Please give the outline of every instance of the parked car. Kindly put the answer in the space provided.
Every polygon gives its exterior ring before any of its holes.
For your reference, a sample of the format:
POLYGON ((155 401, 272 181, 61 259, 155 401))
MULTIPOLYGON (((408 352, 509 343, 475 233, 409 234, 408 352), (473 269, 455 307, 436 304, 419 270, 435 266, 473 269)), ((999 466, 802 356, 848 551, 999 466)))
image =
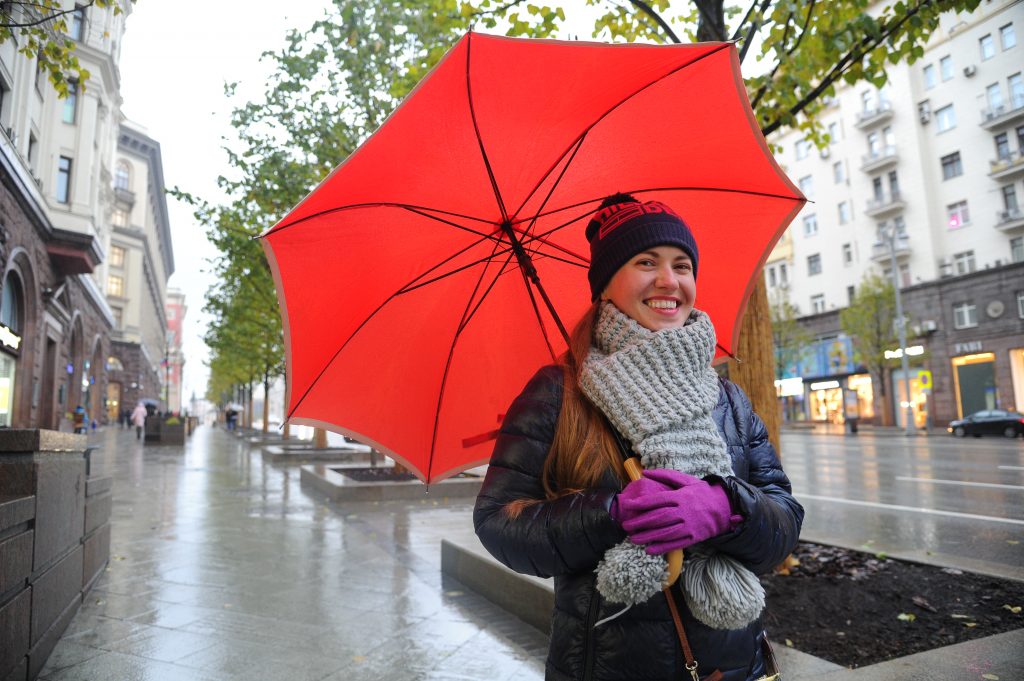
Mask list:
POLYGON ((970 415, 962 419, 952 421, 947 428, 948 432, 955 436, 960 437, 971 435, 978 437, 989 434, 1002 435, 1009 438, 1014 438, 1024 435, 1024 414, 1003 410, 983 410, 970 415))

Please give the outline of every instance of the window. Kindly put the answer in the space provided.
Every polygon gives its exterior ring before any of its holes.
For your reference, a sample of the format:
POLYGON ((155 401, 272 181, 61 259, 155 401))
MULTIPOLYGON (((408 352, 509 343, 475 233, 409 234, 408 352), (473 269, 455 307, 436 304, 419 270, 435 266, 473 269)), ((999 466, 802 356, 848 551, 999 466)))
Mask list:
POLYGON ((1024 151, 1024 126, 1019 126, 1021 127, 1016 128, 1016 133, 1018 145, 1018 148, 1024 151))
POLYGON ((986 87, 986 98, 989 108, 994 111, 1000 110, 1003 106, 1003 101, 1000 87, 998 83, 993 83, 986 87))
POLYGON ((941 157, 941 163, 943 180, 947 180, 959 176, 963 174, 961 158, 959 152, 954 153, 941 157))
POLYGON ((796 142, 795 148, 796 156, 796 160, 802 160, 807 158, 811 144, 807 139, 801 139, 796 142))
POLYGON ((977 326, 977 322, 976 305, 969 303, 962 303, 954 306, 954 327, 957 329, 971 328, 977 326))
POLYGON ((34 86, 37 92, 37 93, 42 94, 42 86, 44 78, 44 74, 42 58, 42 51, 40 51, 37 56, 35 73, 34 78, 34 86))
POLYGON ((779 278, 780 284, 784 284, 788 283, 787 267, 786 263, 779 263, 779 278))
POLYGON ((72 159, 64 156, 60 156, 58 162, 58 168, 56 188, 56 198, 59 203, 66 204, 70 203, 71 176, 72 166, 72 159))
POLYGON ((856 291, 855 286, 851 285, 847 287, 848 304, 853 305, 856 295, 856 291))
POLYGON ((838 161, 833 164, 834 181, 838 184, 844 182, 846 178, 845 175, 845 169, 844 165, 842 161, 838 161))
POLYGON ((861 96, 862 106, 862 112, 871 112, 874 108, 872 104, 873 100, 873 96, 871 90, 867 90, 862 92, 861 96))
POLYGON ((5 108, 9 97, 10 90, 3 78, 0 78, 0 120, 3 120, 3 116, 5 112, 5 108))
POLYGON ((984 61, 990 59, 994 56, 994 42, 991 34, 987 34, 979 39, 979 43, 981 55, 981 60, 984 61))
POLYGON ((976 271, 975 255, 973 250, 963 252, 954 254, 954 266, 957 275, 963 275, 976 271))
POLYGON ((815 254, 807 257, 808 275, 815 275, 820 274, 822 270, 820 254, 815 254))
POLYGON ((893 219, 893 224, 896 236, 906 238, 906 227, 905 222, 902 216, 898 216, 893 219))
POLYGON ((126 253, 125 248, 116 245, 112 245, 110 255, 110 266, 123 267, 125 263, 125 257, 126 253))
POLYGON ((131 182, 131 172, 128 163, 124 161, 119 161, 115 170, 115 189, 129 190, 131 182))
POLYGON ((823 294, 817 294, 811 296, 811 304, 812 314, 820 313, 825 312, 825 299, 823 294))
POLYGON ((966 200, 947 205, 948 225, 949 229, 954 229, 962 227, 970 222, 968 207, 966 200))
POLYGON ((772 267, 767 268, 768 279, 768 283, 769 287, 774 288, 777 286, 777 282, 776 269, 772 267))
POLYGON ((1014 28, 1012 23, 1000 27, 1000 36, 1002 48, 1004 51, 1015 47, 1016 41, 1014 28))
MULTIPOLYGON (((168 320, 174 320, 176 317, 176 308, 172 306, 168 306, 166 312, 168 320)), ((173 334, 173 332, 169 330, 168 335, 173 334)))
POLYGON ((948 55, 941 58, 939 63, 940 65, 941 79, 944 81, 950 81, 953 77, 953 66, 951 57, 948 55))
POLYGON ((128 213, 123 209, 117 208, 113 210, 111 217, 111 222, 114 227, 127 227, 129 222, 128 213))
POLYGON ((2 294, 0 301, 0 323, 18 335, 22 330, 21 314, 22 302, 22 293, 19 278, 10 271, 4 279, 2 294))
POLYGON ((931 89, 935 87, 936 83, 936 74, 934 64, 929 64, 924 67, 923 73, 925 89, 931 89))
POLYGON ((938 131, 941 132, 954 128, 956 124, 954 109, 952 104, 951 104, 936 110, 935 114, 938 131))
POLYGON ((895 139, 893 131, 891 126, 885 126, 882 131, 882 135, 884 142, 885 146, 890 147, 895 146, 895 139))
POLYGON ((808 237, 816 235, 818 232, 818 226, 815 213, 810 215, 804 216, 803 220, 804 228, 804 236, 808 237))
POLYGON ((899 271, 900 285, 902 289, 911 285, 910 273, 908 264, 904 263, 904 264, 899 265, 899 271))
POLYGON ((812 176, 804 176, 799 179, 798 183, 800 190, 806 198, 811 198, 813 194, 813 180, 812 176))
POLYGON ((124 293, 124 277, 117 275, 109 275, 107 283, 107 294, 110 296, 123 297, 124 293))
POLYGON ((997 153, 997 158, 1000 160, 1009 160, 1011 153, 1007 133, 1001 133, 994 137, 994 141, 997 153))
POLYGON ((878 132, 870 132, 867 137, 869 155, 876 158, 879 154, 881 140, 878 132))
POLYGON ((1008 79, 1008 90, 1010 98, 1011 108, 1015 109, 1024 107, 1024 80, 1021 73, 1012 74, 1008 79))
POLYGON ((1013 263, 1024 262, 1024 237, 1017 237, 1010 240, 1011 260, 1013 263))
POLYGON ((852 265, 853 261, 853 252, 851 243, 846 243, 842 245, 842 259, 844 266, 848 266, 852 265))
POLYGON ((68 93, 63 103, 62 114, 62 120, 64 123, 73 124, 76 122, 76 116, 78 93, 78 83, 73 80, 68 80, 68 93))
POLYGON ((1009 213, 1014 213, 1018 211, 1019 206, 1014 185, 1008 185, 1001 188, 1004 208, 1009 213))
POLYGON ((27 158, 30 170, 34 172, 36 171, 36 163, 38 152, 38 142, 34 134, 30 133, 29 135, 28 152, 27 158))
POLYGON ((829 144, 836 144, 839 139, 839 127, 837 122, 833 122, 828 124, 828 128, 829 144))
POLYGON ((898 200, 900 193, 898 175, 894 169, 887 174, 891 200, 898 200))
POLYGON ((850 206, 847 201, 843 201, 838 204, 838 210, 839 224, 844 225, 849 223, 851 218, 850 206))
POLYGON ((881 177, 874 177, 872 180, 872 189, 874 201, 881 204, 884 200, 883 182, 881 177))
MULTIPOLYGON (((111 311, 114 318, 114 329, 119 330, 123 328, 123 310, 120 308, 111 306, 111 311)), ((113 370, 119 370, 123 371, 123 364, 119 367, 112 365, 107 368, 113 370)), ((119 366, 121 362, 115 358, 110 358, 116 360, 119 366)))
POLYGON ((86 15, 86 7, 81 5, 76 5, 71 17, 69 36, 76 41, 81 41, 85 35, 86 15))

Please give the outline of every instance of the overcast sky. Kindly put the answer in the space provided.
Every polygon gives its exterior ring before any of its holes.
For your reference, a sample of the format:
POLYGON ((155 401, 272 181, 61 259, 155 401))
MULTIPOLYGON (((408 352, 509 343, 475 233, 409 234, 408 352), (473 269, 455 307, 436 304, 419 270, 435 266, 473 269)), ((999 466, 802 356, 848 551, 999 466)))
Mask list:
MULTIPOLYGON (((209 199, 217 199, 216 177, 228 170, 221 138, 229 129, 230 106, 222 94, 225 81, 240 82, 239 92, 246 100, 258 97, 269 69, 258 60, 262 52, 283 46, 288 28, 305 28, 322 15, 330 0, 291 0, 281 3, 257 3, 239 0, 139 0, 127 20, 120 65, 124 115, 145 128, 161 145, 165 183, 209 199)), ((209 319, 202 313, 203 296, 214 279, 206 273, 208 260, 216 253, 187 207, 168 197, 175 266, 169 285, 185 292, 188 308, 183 341, 186 360, 183 398, 188 401, 193 392, 200 397, 205 394, 208 352, 201 339, 209 319)))

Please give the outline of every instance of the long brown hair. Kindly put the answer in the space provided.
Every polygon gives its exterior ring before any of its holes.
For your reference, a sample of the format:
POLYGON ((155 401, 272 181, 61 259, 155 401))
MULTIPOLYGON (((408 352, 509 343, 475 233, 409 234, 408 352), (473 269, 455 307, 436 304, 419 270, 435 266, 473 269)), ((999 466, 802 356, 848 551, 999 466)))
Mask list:
MULTIPOLYGON (((621 481, 626 480, 621 452, 604 416, 579 388, 579 380, 583 362, 590 350, 594 328, 601 303, 598 301, 591 305, 572 331, 568 350, 560 362, 563 373, 563 392, 561 406, 552 444, 542 472, 542 482, 547 499, 552 499, 595 486, 611 468, 621 481)), ((506 505, 506 512, 513 517, 517 516, 527 507, 543 500, 537 499, 520 499, 506 505)))

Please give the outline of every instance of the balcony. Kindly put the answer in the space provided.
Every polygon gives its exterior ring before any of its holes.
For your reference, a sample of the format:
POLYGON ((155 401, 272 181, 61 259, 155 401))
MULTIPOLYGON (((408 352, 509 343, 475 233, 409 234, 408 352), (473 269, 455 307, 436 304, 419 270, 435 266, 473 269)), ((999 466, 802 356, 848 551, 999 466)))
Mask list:
POLYGON ((868 201, 865 208, 865 214, 870 217, 875 218, 883 218, 899 212, 904 209, 906 204, 898 190, 894 190, 888 195, 883 195, 868 201))
POLYGON ((994 107, 989 107, 982 110, 981 115, 982 119, 980 125, 986 130, 993 130, 1002 126, 1011 124, 1020 120, 1024 120, 1024 97, 1015 97, 1012 102, 994 107))
POLYGON ((1024 156, 1018 151, 1012 151, 990 162, 990 168, 989 177, 995 180, 1003 180, 1024 173, 1024 156))
MULTIPOLYGON (((890 262, 889 244, 883 241, 880 241, 873 244, 871 257, 874 262, 884 265, 890 262)), ((895 241, 894 248, 897 259, 904 259, 909 257, 911 251, 910 240, 908 236, 904 235, 899 235, 895 241)))
POLYGON ((995 227, 1004 232, 1010 232, 1024 227, 1024 212, 1018 207, 1016 207, 997 212, 997 217, 995 227))
POLYGON ((861 169, 864 172, 873 172, 884 168, 895 163, 897 159, 896 147, 892 145, 888 145, 870 153, 863 155, 861 169))
POLYGON ((861 130, 867 130, 881 123, 891 120, 893 116, 893 110, 890 102, 886 101, 880 101, 874 109, 865 109, 859 112, 858 111, 855 127, 861 130))

